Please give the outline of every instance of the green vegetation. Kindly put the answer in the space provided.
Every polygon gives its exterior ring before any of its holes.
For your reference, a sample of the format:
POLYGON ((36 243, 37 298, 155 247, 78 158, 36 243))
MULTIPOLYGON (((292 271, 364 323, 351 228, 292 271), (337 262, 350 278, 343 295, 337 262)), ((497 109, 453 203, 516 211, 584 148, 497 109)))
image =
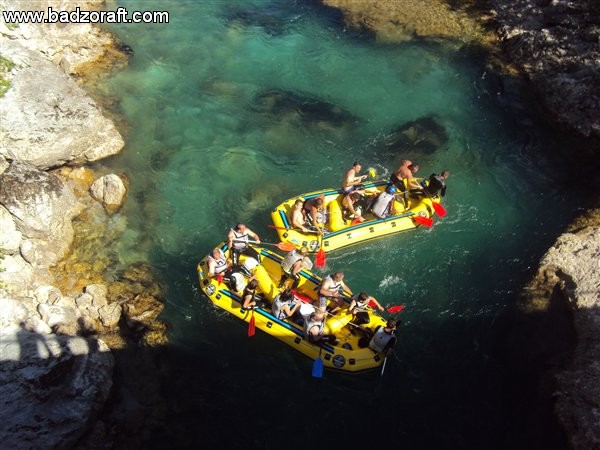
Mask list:
POLYGON ((12 69, 15 65, 12 61, 8 59, 1 55, 0 56, 0 96, 1 98, 10 87, 11 83, 7 76, 12 69))
POLYGON ((18 22, 5 22, 6 27, 11 31, 17 28, 18 28, 19 25, 18 22))

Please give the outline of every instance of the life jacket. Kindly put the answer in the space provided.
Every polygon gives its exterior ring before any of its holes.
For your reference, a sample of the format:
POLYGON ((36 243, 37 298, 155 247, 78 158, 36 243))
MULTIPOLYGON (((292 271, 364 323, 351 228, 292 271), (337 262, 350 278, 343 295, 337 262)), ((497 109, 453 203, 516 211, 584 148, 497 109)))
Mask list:
POLYGON ((382 192, 376 199, 372 209, 373 214, 377 216, 378 218, 383 219, 385 218, 389 211, 389 207, 390 201, 392 201, 395 195, 386 192, 382 192))
POLYGON ((293 295, 291 299, 282 299, 280 294, 275 297, 273 302, 272 309, 273 315, 279 319, 282 320, 286 319, 287 317, 284 311, 283 312, 283 307, 287 304, 291 308, 293 305, 293 295))
POLYGON ((394 333, 388 333, 384 331, 384 327, 382 325, 375 333, 368 346, 373 350, 377 352, 383 352, 386 346, 391 339, 395 338, 394 333))
POLYGON ((220 257, 216 259, 210 255, 209 255, 207 259, 210 260, 215 261, 216 265, 214 271, 215 276, 224 272, 228 269, 226 257, 221 249, 219 249, 220 257))
POLYGON ((432 196, 438 195, 436 194, 445 187, 445 179, 440 175, 433 174, 429 177, 428 182, 429 182, 426 188, 428 194, 432 196))
MULTIPOLYGON (((327 279, 331 280, 332 285, 327 289, 330 293, 328 295, 337 295, 342 287, 342 282, 335 282, 330 274, 327 277, 323 278, 321 285, 322 287, 323 285, 327 279)), ((322 297, 324 295, 320 294, 321 298, 322 297)))
POLYGON ((357 298, 356 300, 355 306, 353 309, 353 313, 364 312, 368 312, 368 306, 369 302, 368 299, 363 302, 360 302, 357 298))
POLYGON ((232 247, 237 250, 243 250, 247 248, 248 247, 249 235, 246 233, 238 233, 236 230, 232 229, 231 230, 234 234, 234 240, 232 244, 232 247))
POLYGON ((309 339, 309 332, 313 327, 318 326, 319 328, 318 335, 322 335, 324 333, 325 321, 323 320, 316 320, 312 314, 311 316, 307 318, 304 322, 304 333, 306 338, 309 339))
POLYGON ((300 253, 295 250, 291 251, 291 253, 290 251, 282 261, 281 264, 282 269, 286 274, 290 274, 294 265, 296 264, 296 262, 303 259, 303 257, 300 253))

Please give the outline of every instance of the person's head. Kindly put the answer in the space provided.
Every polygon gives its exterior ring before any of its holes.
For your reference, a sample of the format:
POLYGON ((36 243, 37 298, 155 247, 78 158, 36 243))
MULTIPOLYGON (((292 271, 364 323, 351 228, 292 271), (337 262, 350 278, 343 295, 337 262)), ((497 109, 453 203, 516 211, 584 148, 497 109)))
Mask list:
POLYGON ((335 272, 332 276, 332 278, 333 280, 338 282, 343 280, 344 276, 343 272, 335 272))
POLYGON ((246 225, 242 223, 236 224, 235 231, 242 233, 247 229, 246 225))
POLYGON ((389 185, 386 189, 386 192, 389 194, 395 194, 397 192, 397 188, 393 185, 389 185))
POLYGON ((217 248, 214 248, 212 252, 212 257, 215 259, 220 259, 222 255, 222 253, 221 249, 217 248))
POLYGON ((356 192, 352 192, 350 195, 350 199, 354 202, 359 201, 361 197, 360 193, 356 192))
POLYGON ((357 298, 361 303, 365 302, 368 298, 369 297, 367 293, 363 292, 362 292, 360 293, 359 293, 357 298))
POLYGON ((322 206, 324 202, 324 199, 323 195, 321 195, 315 198, 315 205, 318 207, 322 206))
POLYGON ((419 170, 419 165, 413 163, 408 166, 408 167, 410 171, 414 174, 415 173, 419 170))
POLYGON ((293 293, 292 289, 288 287, 285 290, 281 292, 280 297, 281 300, 288 300, 292 298, 293 297, 293 293))
POLYGON ((258 281, 256 279, 252 279, 247 285, 248 288, 251 289, 256 289, 258 286, 258 281))
POLYGON ((362 168, 362 166, 361 162, 357 161, 355 161, 352 166, 353 168, 356 173, 360 172, 362 168))
POLYGON ((392 330, 392 331, 396 329, 397 325, 397 323, 396 319, 388 319, 387 323, 386 324, 386 328, 392 330))
POLYGON ((310 315, 312 316, 310 316, 312 320, 321 321, 324 319, 325 315, 325 313, 319 310, 316 310, 315 312, 310 315))
POLYGON ((304 200, 298 199, 297 199, 294 204, 294 208, 298 209, 302 207, 304 202, 302 201, 304 200))
POLYGON ((447 179, 450 174, 451 173, 447 170, 443 170, 440 175, 442 178, 447 179))

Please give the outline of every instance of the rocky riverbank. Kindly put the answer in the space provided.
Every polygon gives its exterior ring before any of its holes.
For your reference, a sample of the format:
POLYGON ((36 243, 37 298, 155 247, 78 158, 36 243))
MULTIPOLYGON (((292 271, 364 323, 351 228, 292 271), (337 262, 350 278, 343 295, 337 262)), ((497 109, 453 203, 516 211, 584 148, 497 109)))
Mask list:
MULTIPOLYGON (((153 371, 159 370, 154 349, 165 342, 165 325, 156 320, 162 308, 163 291, 148 266, 120 267, 109 246, 128 225, 118 212, 127 195, 127 178, 124 174, 96 173, 83 165, 118 153, 125 145, 117 129, 73 79, 126 60, 126 47, 109 35, 87 25, 40 27, 0 23, 3 56, 7 61, 2 75, 10 87, 1 99, 0 192, 1 263, 0 280, 0 381, 0 418, 5 424, 0 439, 9 448, 30 448, 42 438, 50 446, 89 448, 140 447, 145 423, 160 423, 163 412, 153 371), (104 279, 108 268, 112 279, 104 279)), ((580 159, 592 162, 597 155, 600 132, 598 112, 598 18, 590 2, 489 0, 485 10, 473 8, 473 2, 324 0, 327 5, 340 8, 350 25, 370 30, 383 42, 399 42, 417 37, 457 48, 466 43, 487 45, 495 57, 492 64, 529 80, 547 111, 549 118, 581 138, 580 159)), ((512 342, 531 342, 525 353, 510 355, 531 360, 544 395, 552 395, 557 416, 567 431, 574 449, 600 447, 598 368, 600 312, 600 257, 600 214, 594 209, 580 219, 551 247, 517 307, 517 325, 511 335, 512 342)), ((42 9, 52 7, 94 9, 103 1, 0 0, 3 9, 42 9)))
MULTIPOLYGON (((128 179, 124 174, 97 173, 84 165, 119 153, 125 145, 119 131, 75 80, 93 68, 122 64, 127 58, 121 43, 109 34, 87 24, 41 26, 0 22, 3 94, 0 98, 0 229, 0 381, 0 419, 3 423, 0 439, 6 448, 33 448, 41 445, 48 448, 93 447, 96 443, 127 442, 140 438, 114 431, 139 429, 148 415, 140 414, 143 404, 153 403, 152 380, 145 382, 144 392, 138 392, 132 377, 143 379, 155 366, 144 350, 165 344, 165 326, 157 318, 163 307, 164 292, 149 266, 122 267, 110 246, 128 226, 118 212, 127 196, 128 179), (105 276, 110 267, 111 279, 105 276)), ((89 10, 102 6, 102 1, 0 1, 1 9, 44 10, 49 6, 70 10, 77 6, 89 10)))
POLYGON ((530 380, 529 388, 553 404, 558 421, 563 425, 573 448, 583 449, 600 448, 600 304, 600 209, 600 198, 596 189, 600 149, 600 11, 594 1, 534 0, 490 0, 486 2, 429 0, 420 2, 405 1, 323 0, 324 4, 341 10, 349 26, 372 32, 376 39, 385 42, 399 42, 415 38, 452 44, 456 49, 466 44, 486 47, 491 67, 525 83, 545 111, 546 119, 578 146, 564 148, 574 159, 573 170, 591 175, 592 186, 581 190, 592 193, 586 199, 583 195, 579 208, 592 208, 583 214, 557 240, 540 262, 540 268, 522 293, 514 318, 515 324, 503 354, 522 368, 521 381, 530 380))

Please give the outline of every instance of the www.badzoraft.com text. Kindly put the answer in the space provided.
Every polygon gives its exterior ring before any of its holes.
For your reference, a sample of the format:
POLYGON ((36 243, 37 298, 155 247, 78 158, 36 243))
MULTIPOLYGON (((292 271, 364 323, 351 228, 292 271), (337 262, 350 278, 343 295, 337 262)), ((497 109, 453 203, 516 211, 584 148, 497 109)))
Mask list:
POLYGON ((60 23, 64 24, 69 23, 169 23, 169 13, 166 11, 132 11, 131 13, 124 7, 120 7, 115 11, 94 11, 82 10, 78 7, 71 11, 54 10, 52 7, 48 7, 46 11, 16 10, 3 10, 2 15, 5 23, 60 23))

